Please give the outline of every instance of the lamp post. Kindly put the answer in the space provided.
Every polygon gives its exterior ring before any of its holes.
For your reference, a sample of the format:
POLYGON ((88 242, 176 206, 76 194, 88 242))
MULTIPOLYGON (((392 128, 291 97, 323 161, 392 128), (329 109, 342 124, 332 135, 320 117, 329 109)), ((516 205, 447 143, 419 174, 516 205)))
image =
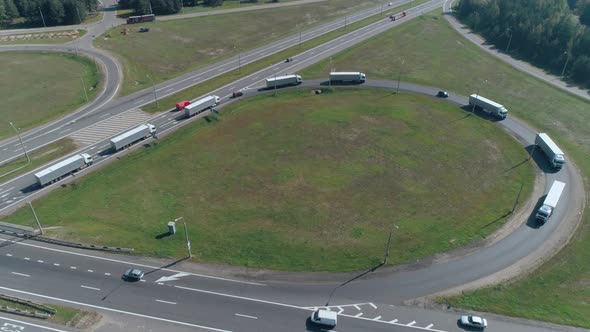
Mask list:
POLYGON ((399 68, 397 84, 396 93, 399 93, 400 84, 402 68, 405 62, 405 58, 402 57, 401 60, 402 60, 399 68))
MULTIPOLYGON (((478 86, 476 94, 476 98, 474 99, 478 100, 480 89, 481 86, 478 86)), ((472 114, 475 114, 475 111, 476 103, 474 103, 472 109, 472 114)), ((487 80, 484 80, 483 83, 487 83, 487 80)))
POLYGON ((47 28, 44 18, 42 11, 40 6, 39 8, 40 14, 45 28, 46 26, 47 28))
MULTIPOLYGON (((390 247, 392 234, 394 230, 394 229, 391 229, 388 240, 387 244, 384 258, 383 265, 387 264, 387 260, 388 261, 390 247)), ((396 228, 395 229, 399 229, 399 227, 395 224, 392 225, 396 228)))
POLYGON ((174 220, 174 222, 179 222, 177 221, 183 220, 183 223, 185 235, 187 249, 189 256, 189 258, 192 258, 191 246, 188 234, 186 223, 183 219, 183 217, 179 217, 174 220))
POLYGON ((17 129, 13 124, 12 122, 9 122, 10 124, 13 128, 17 134, 18 137, 22 148, 24 152, 26 157, 27 157, 28 163, 31 163, 31 161, 25 146, 22 140, 22 138, 19 131, 17 129))
POLYGON ((513 35, 510 28, 507 30, 510 34, 509 40, 507 45, 505 53, 506 52, 507 54, 510 46, 513 35))
POLYGON ((568 63, 570 58, 570 53, 566 51, 562 54, 567 55, 566 61, 564 65, 563 69, 560 76, 563 81, 564 74, 568 63))
POLYGON ((146 78, 147 77, 149 78, 151 82, 153 87, 153 91, 154 97, 156 104, 157 108, 159 108, 159 104, 157 96, 156 89, 154 82, 148 74, 146 74, 146 78))

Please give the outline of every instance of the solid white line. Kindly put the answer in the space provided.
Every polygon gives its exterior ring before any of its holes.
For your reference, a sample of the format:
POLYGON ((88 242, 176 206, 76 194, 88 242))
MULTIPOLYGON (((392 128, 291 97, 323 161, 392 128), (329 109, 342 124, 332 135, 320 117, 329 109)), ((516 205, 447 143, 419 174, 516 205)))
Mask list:
POLYGON ((359 317, 363 315, 362 311, 361 313, 356 314, 354 317, 359 317))
POLYGON ((35 296, 47 299, 54 300, 77 305, 86 306, 86 307, 104 310, 112 312, 120 313, 138 317, 146 318, 150 319, 187 326, 206 329, 214 331, 225 332, 232 332, 232 331, 203 326, 180 321, 177 321, 163 318, 146 315, 137 313, 120 310, 111 308, 94 305, 65 299, 23 291, 0 286, 0 289, 28 295, 35 296))
POLYGON ((222 293, 193 288, 175 285, 174 287, 180 289, 189 290, 201 293, 210 294, 220 296, 249 301, 268 304, 299 309, 303 308, 293 305, 276 302, 258 299, 240 296, 222 293))
POLYGON ((31 276, 26 274, 15 272, 11 272, 12 274, 20 276, 29 277, 31 276))
POLYGON ((395 323, 399 320, 397 319, 393 319, 395 320, 391 320, 390 323, 395 323))
MULTIPOLYGON (((162 271, 173 272, 178 273, 182 272, 186 273, 187 272, 171 269, 160 269, 160 267, 153 266, 144 264, 139 264, 126 261, 96 256, 52 248, 36 245, 28 243, 19 242, 12 240, 4 239, 0 238, 0 241, 10 242, 15 244, 56 252, 83 257, 91 258, 106 261, 128 265, 133 265, 146 268, 153 269, 159 269, 162 271)), ((245 284, 260 286, 265 286, 264 284, 258 283, 225 278, 199 274, 191 273, 189 274, 193 276, 212 279, 245 284)), ((72 269, 76 269, 76 267, 69 267, 72 269)))
POLYGON ((434 324, 430 324, 424 328, 429 329, 433 326, 433 325, 434 324))
POLYGON ((111 113, 106 113, 99 116, 99 118, 101 118, 105 117, 109 115, 111 115, 111 113))
POLYGON ((408 322, 407 326, 413 326, 416 322, 417 321, 413 321, 409 323, 408 322))
POLYGON ((82 285, 80 285, 80 287, 88 289, 100 291, 100 289, 98 288, 88 286, 82 285))
POLYGON ((372 319, 374 320, 380 320, 382 316, 378 316, 374 318, 372 319))
POLYGON ((13 319, 1 316, 0 315, 0 319, 8 321, 26 325, 34 327, 41 328, 45 330, 48 330, 56 332, 66 332, 68 331, 62 330, 61 330, 45 326, 34 324, 26 322, 13 319))
POLYGON ((59 135, 63 134, 71 130, 73 128, 69 128, 67 129, 66 129, 62 131, 61 131, 57 134, 59 135))
POLYGON ((174 305, 178 303, 174 302, 166 301, 157 299, 155 301, 157 302, 169 304, 174 304, 174 305))
POLYGON ((140 103, 144 101, 144 99, 140 99, 142 100, 139 100, 133 103, 135 105, 140 103))
POLYGON ((15 188, 16 187, 12 187, 4 191, 0 192, 0 194, 3 194, 8 192, 15 188))
POLYGON ((258 319, 258 317, 247 315, 240 314, 237 313, 234 315, 247 318, 255 319, 258 319))
POLYGON ((355 308, 360 311, 361 310, 359 306, 358 305, 354 305, 355 308))
POLYGON ((369 305, 370 305, 375 309, 377 309, 377 305, 376 307, 373 303, 369 303, 369 305))

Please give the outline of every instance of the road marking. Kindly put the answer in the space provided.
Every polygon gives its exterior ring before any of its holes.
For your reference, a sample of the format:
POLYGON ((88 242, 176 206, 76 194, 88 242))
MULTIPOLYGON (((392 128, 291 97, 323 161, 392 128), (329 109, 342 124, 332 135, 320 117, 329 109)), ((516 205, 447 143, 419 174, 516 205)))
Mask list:
POLYGON ((141 282, 146 282, 146 280, 142 279, 138 280, 141 282))
POLYGON ((109 113, 106 113, 99 116, 99 118, 101 118, 105 117, 109 115, 111 115, 110 111, 109 113))
POLYGON ((174 305, 178 303, 174 302, 166 301, 157 299, 155 301, 157 302, 169 304, 174 304, 174 305))
POLYGON ((69 266, 71 267, 69 268, 74 270, 78 268, 74 266, 69 266))
POLYGON ((206 329, 213 331, 224 332, 231 332, 233 331, 214 328, 190 323, 152 316, 122 310, 99 306, 91 304, 75 301, 34 293, 0 286, 0 289, 28 295, 35 296, 47 299, 65 302, 66 303, 84 306, 91 308, 97 309, 129 315, 144 318, 187 326, 206 329))
POLYGON ((144 100, 145 99, 140 99, 142 100, 139 100, 133 103, 134 105, 142 103, 144 100))
POLYGON ((235 89, 235 85, 228 88, 230 90, 234 90, 235 89))
POLYGON ((26 274, 15 272, 11 272, 12 274, 20 276, 29 277, 31 276, 26 274))
POLYGON ((362 311, 361 313, 356 314, 354 317, 359 317, 363 315, 362 311))
POLYGON ((90 270, 86 270, 91 273, 95 271, 89 269, 90 270))
POLYGON ((259 76, 255 76, 251 79, 254 80, 255 80, 259 78, 259 76))
POLYGON ((98 288, 88 286, 82 285, 80 285, 80 287, 88 289, 100 291, 100 289, 98 288))
MULTIPOLYGON (((0 241, 9 242, 19 245, 41 249, 66 254, 106 261, 118 263, 126 265, 126 266, 131 265, 152 269, 158 269, 164 271, 179 273, 184 271, 180 271, 171 269, 163 269, 160 267, 153 266, 145 264, 139 264, 132 262, 96 256, 74 252, 53 248, 27 243, 20 242, 13 240, 4 239, 0 238, 0 241)), ((265 286, 265 284, 258 283, 238 280, 207 275, 191 273, 192 277, 193 276, 212 279, 245 284, 253 285, 258 286, 265 286)), ((76 267, 69 267, 73 269, 76 269, 76 267)))
POLYGON ((174 88, 170 88, 166 90, 164 91, 167 92, 174 90, 174 88))
POLYGON ((157 283, 161 283, 169 281, 177 281, 179 278, 190 275, 190 273, 181 272, 171 276, 167 277, 162 277, 155 281, 157 283))
POLYGON ((42 260, 37 260, 38 263, 44 263, 44 261, 42 260))
POLYGON ((374 320, 380 320, 382 316, 378 316, 374 318, 372 319, 374 320))
POLYGON ((5 195, 0 196, 0 198, 4 198, 10 195, 10 193, 8 193, 4 194, 5 195))
POLYGON ((65 133, 73 129, 71 128, 67 128, 69 129, 66 129, 62 131, 59 132, 58 135, 64 134, 65 133))
POLYGON ((56 266, 60 266, 60 264, 59 263, 55 263, 52 265, 56 266))
POLYGON ((434 324, 430 324, 424 328, 429 329, 433 326, 433 325, 434 324))
POLYGON ((240 314, 236 313, 235 315, 237 316, 253 319, 258 319, 258 317, 248 315, 240 314))
POLYGON ((395 320, 392 320, 388 323, 395 323, 399 320, 397 319, 393 319, 395 320))
POLYGON ((12 187, 10 188, 5 190, 1 192, 0 193, 1 194, 7 193, 8 192, 15 188, 16 187, 12 187))
POLYGON ((175 285, 174 287, 176 288, 193 291, 201 293, 209 294, 238 299, 255 302, 268 304, 286 307, 292 308, 303 309, 297 306, 288 304, 270 301, 240 296, 228 294, 216 292, 193 288, 175 285))
MULTIPOLYGON (((0 319, 8 321, 26 325, 34 327, 41 328, 44 330, 47 330, 57 332, 66 332, 68 331, 62 330, 61 330, 45 326, 34 324, 26 322, 13 319, 1 316, 0 315, 0 319)), ((25 329, 22 329, 19 331, 23 331, 25 329)))
POLYGON ((361 310, 359 306, 358 305, 354 305, 355 308, 360 311, 361 310))
POLYGON ((103 274, 107 276, 108 276, 112 275, 111 274, 107 272, 105 273, 103 274))
POLYGON ((417 321, 413 321, 409 323, 408 322, 407 326, 413 326, 416 322, 417 321))
POLYGON ((375 309, 377 309, 377 305, 376 307, 373 303, 369 303, 369 305, 370 305, 375 309))
POLYGON ((28 257, 24 257, 24 261, 25 260, 29 261, 31 259, 28 257))
POLYGON ((342 313, 344 310, 342 307, 338 306, 336 307, 339 309, 338 314, 342 313))
POLYGON ((7 253, 6 256, 11 257, 14 255, 7 253))

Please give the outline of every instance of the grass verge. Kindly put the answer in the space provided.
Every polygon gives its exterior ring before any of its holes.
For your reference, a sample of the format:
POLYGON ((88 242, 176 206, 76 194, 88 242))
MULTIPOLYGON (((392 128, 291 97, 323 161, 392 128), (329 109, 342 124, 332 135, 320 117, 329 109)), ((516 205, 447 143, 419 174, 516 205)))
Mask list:
MULTIPOLYGON (((81 320, 84 316, 95 315, 95 313, 89 312, 82 310, 74 308, 51 304, 50 307, 56 309, 56 313, 48 318, 47 321, 56 324, 67 326, 75 326, 77 322, 81 320)), ((3 299, 0 299, 0 307, 9 307, 15 309, 25 310, 35 312, 35 311, 39 312, 39 310, 33 307, 3 299)))
POLYGON ((2 100, 2 106, 0 114, 0 140, 15 135, 14 129, 10 126, 10 122, 25 131, 44 123, 57 118, 87 103, 82 83, 82 79, 87 90, 88 100, 94 99, 100 90, 102 76, 93 60, 82 56, 51 52, 0 52, 0 96, 2 100))
MULTIPOLYGON (((369 78, 382 78, 397 79, 398 75, 404 80, 437 87, 465 95, 473 93, 480 87, 481 94, 504 104, 511 113, 523 119, 540 131, 548 132, 566 152, 568 158, 573 159, 582 171, 585 181, 585 189, 589 192, 588 179, 590 172, 590 124, 588 117, 590 103, 520 72, 491 56, 459 35, 437 11, 413 21, 348 50, 333 58, 333 64, 343 70, 356 70, 365 72, 369 78)), ((482 311, 488 311, 506 315, 590 328, 590 306, 587 300, 590 296, 590 245, 590 214, 586 211, 583 216, 583 221, 572 243, 532 275, 510 284, 483 289, 463 296, 441 300, 451 305, 482 311)), ((329 62, 322 62, 300 73, 306 77, 324 77, 329 68, 329 62)))
MULTIPOLYGON (((34 204, 45 226, 63 226, 50 232, 51 236, 115 246, 132 245, 138 254, 185 257, 184 234, 160 238, 170 219, 182 215, 187 222, 194 256, 199 261, 298 271, 349 271, 373 266, 381 259, 387 231, 394 222, 404 230, 395 241, 398 254, 389 261, 394 264, 408 261, 458 247, 487 235, 502 225, 505 220, 497 218, 510 210, 522 183, 528 188, 534 177, 530 163, 512 168, 527 158, 526 153, 514 140, 491 123, 468 117, 455 106, 430 97, 400 94, 374 89, 344 89, 320 95, 311 94, 307 88, 279 92, 278 97, 266 94, 223 107, 223 116, 199 121, 154 144, 45 197, 34 204), (483 154, 478 151, 503 151, 499 154, 483 154), (140 196, 136 188, 147 188, 140 196)), ((28 224, 32 222, 30 211, 21 210, 5 219, 9 222, 28 224)))
POLYGON ((429 0, 416 0, 409 4, 384 10, 383 15, 376 15, 348 25, 347 29, 338 29, 318 37, 269 56, 255 62, 246 65, 242 65, 241 68, 223 74, 164 98, 159 99, 159 106, 155 102, 142 107, 142 110, 150 113, 154 113, 169 110, 180 100, 190 100, 228 84, 244 76, 252 74, 269 66, 281 61, 298 53, 305 51, 339 37, 362 27, 380 20, 394 12, 399 12, 428 1, 429 0))
POLYGON ((70 138, 64 138, 36 150, 29 154, 30 164, 25 156, 21 157, 5 164, 0 165, 0 181, 5 182, 38 167, 76 150, 77 147, 70 138))
POLYGON ((355 0, 329 0, 321 3, 312 3, 299 6, 215 15, 170 21, 159 21, 149 24, 150 29, 149 33, 140 33, 137 26, 131 27, 127 36, 120 33, 121 27, 116 27, 94 42, 97 47, 110 51, 118 57, 125 69, 121 94, 126 95, 152 86, 150 76, 156 84, 171 79, 185 73, 236 55, 241 52, 260 46, 343 16, 348 13, 352 13, 376 4, 376 0, 360 3, 355 0), (227 24, 232 21, 232 29, 227 29, 227 24))
POLYGON ((83 36, 86 32, 86 30, 81 29, 77 30, 56 31, 39 33, 23 34, 12 35, 4 36, 0 36, 0 45, 7 45, 30 44, 59 44, 68 42, 74 40, 83 36))

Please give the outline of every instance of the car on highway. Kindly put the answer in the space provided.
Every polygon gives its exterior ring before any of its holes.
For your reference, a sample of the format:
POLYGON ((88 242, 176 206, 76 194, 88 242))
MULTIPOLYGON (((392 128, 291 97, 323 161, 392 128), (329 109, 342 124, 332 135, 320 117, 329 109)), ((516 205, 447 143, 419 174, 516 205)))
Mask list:
POLYGON ((464 326, 477 328, 482 330, 486 328, 487 326, 487 320, 484 318, 477 316, 468 315, 464 315, 460 317, 460 324, 464 326))
POLYGON ((138 281, 142 279, 144 275, 144 273, 142 270, 136 269, 129 269, 123 274, 122 278, 127 281, 138 281))
POLYGON ((444 91, 441 90, 440 92, 439 90, 436 96, 442 98, 447 98, 449 97, 448 92, 444 91))

